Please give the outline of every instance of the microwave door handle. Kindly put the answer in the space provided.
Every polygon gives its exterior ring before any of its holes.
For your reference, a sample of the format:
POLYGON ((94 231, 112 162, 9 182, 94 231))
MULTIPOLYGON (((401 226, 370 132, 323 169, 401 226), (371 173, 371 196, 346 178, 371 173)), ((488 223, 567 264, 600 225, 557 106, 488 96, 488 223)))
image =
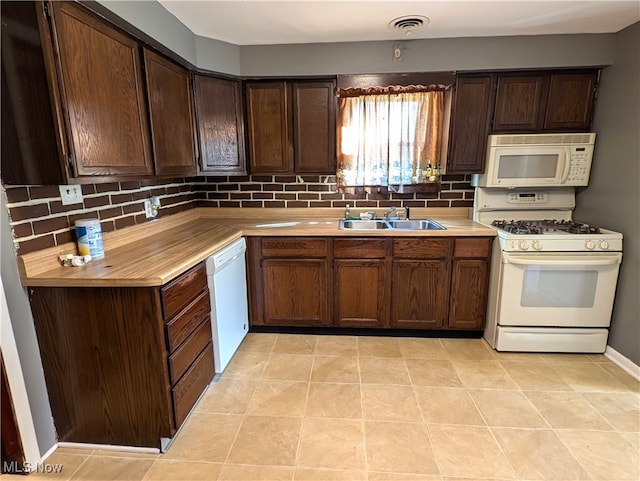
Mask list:
POLYGON ((524 265, 565 266, 577 265, 582 266, 603 266, 620 264, 621 260, 620 256, 614 256, 595 258, 583 256, 572 259, 540 256, 536 255, 535 257, 522 257, 508 256, 505 262, 517 265, 524 265))
POLYGON ((563 161, 563 173, 561 179, 561 184, 565 184, 567 180, 569 175, 570 165, 570 147, 566 147, 562 150, 564 150, 563 161))

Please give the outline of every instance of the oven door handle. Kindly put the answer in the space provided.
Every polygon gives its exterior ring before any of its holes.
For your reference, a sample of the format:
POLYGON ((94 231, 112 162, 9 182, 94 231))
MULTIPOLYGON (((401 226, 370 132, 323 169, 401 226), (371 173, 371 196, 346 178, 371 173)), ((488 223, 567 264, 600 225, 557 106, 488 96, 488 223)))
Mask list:
POLYGON ((621 264, 621 256, 600 256, 595 258, 591 256, 561 257, 555 257, 538 255, 527 257, 519 257, 510 255, 505 258, 506 263, 518 265, 564 266, 603 266, 621 264))

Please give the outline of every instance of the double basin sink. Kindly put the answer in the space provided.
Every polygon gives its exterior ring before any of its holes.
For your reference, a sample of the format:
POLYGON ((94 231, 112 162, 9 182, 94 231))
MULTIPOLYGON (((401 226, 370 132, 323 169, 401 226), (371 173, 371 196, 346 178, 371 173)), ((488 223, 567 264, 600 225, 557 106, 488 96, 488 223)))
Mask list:
POLYGON ((420 220, 390 220, 384 219, 362 220, 349 220, 341 219, 339 222, 339 229, 362 230, 379 230, 383 229, 390 230, 446 230, 446 228, 440 224, 430 219, 420 220))

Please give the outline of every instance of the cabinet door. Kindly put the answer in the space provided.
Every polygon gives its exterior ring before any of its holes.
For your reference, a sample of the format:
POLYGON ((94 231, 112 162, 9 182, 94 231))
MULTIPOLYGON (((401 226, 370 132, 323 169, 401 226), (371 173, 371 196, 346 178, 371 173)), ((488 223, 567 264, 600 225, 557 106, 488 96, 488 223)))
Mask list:
POLYGON ((189 74, 184 68, 146 49, 144 54, 153 146, 155 162, 155 173, 159 175, 193 176, 196 172, 195 147, 195 138, 189 74))
POLYGON ((293 142, 290 124, 290 106, 287 93, 287 84, 283 81, 276 82, 254 82, 246 84, 247 118, 250 165, 250 171, 254 174, 269 173, 293 173, 293 142))
POLYGON ((432 329, 445 327, 447 316, 449 289, 449 269, 447 259, 435 259, 431 260, 411 260, 393 261, 392 287, 391 292, 391 327, 400 328, 432 329))
POLYGON ((244 133, 241 92, 241 85, 239 81, 221 79, 200 75, 195 75, 195 83, 196 113, 199 137, 200 157, 199 174, 225 174, 242 175, 247 173, 244 146, 244 133))
POLYGON ((55 82, 55 75, 47 75, 54 72, 49 34, 41 2, 0 2, 2 21, 1 36, 2 51, 1 96, 1 165, 0 172, 3 184, 29 184, 52 185, 67 183, 60 161, 63 156, 57 105, 50 97, 49 78, 55 82))
POLYGON ((457 78, 451 125, 451 132, 448 163, 447 162, 447 173, 480 173, 484 170, 486 143, 489 129, 493 96, 493 77, 489 75, 465 77, 461 76, 457 78))
POLYGON ((296 173, 318 173, 335 174, 335 150, 336 108, 335 81, 323 81, 321 82, 293 82, 292 87, 293 117, 294 149, 294 168, 296 173))
POLYGON ((328 294, 329 279, 328 264, 327 259, 262 259, 262 277, 264 293, 264 304, 263 309, 265 325, 294 326, 327 326, 331 323, 328 294))
POLYGON ((335 321, 337 326, 344 327, 382 327, 386 324, 388 303, 386 286, 388 282, 386 264, 386 260, 358 259, 340 259, 334 261, 335 301, 335 321))
POLYGON ((455 259, 453 265, 449 319, 449 327, 457 329, 483 329, 486 315, 488 280, 488 261, 478 259, 455 259))
POLYGON ((494 116, 492 130, 494 132, 523 132, 539 130, 542 124, 546 84, 544 74, 537 75, 524 75, 520 76, 506 75, 498 75, 494 116))
POLYGON ((76 175, 132 175, 151 174, 153 170, 146 103, 142 74, 139 46, 135 40, 112 27, 73 2, 53 2, 54 21, 58 47, 61 74, 71 146, 75 162, 76 175))
POLYGON ((582 73, 559 73, 550 75, 549 92, 544 123, 544 128, 548 130, 560 130, 589 131, 594 107, 597 77, 597 71, 590 71, 582 73))

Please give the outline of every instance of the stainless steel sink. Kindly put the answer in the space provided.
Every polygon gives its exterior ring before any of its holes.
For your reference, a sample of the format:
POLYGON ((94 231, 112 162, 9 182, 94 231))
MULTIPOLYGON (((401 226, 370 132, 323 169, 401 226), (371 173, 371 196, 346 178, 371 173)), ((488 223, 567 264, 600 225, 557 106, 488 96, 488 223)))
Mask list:
POLYGON ((367 220, 347 220, 341 219, 339 222, 339 229, 362 230, 379 230, 383 229, 392 230, 446 230, 446 228, 440 224, 430 219, 418 220, 387 220, 383 219, 367 220))
POLYGON ((368 230, 389 229, 389 226, 386 220, 381 219, 375 220, 346 220, 342 219, 339 223, 339 229, 368 230))
POLYGON ((404 230, 446 230, 446 228, 440 224, 430 219, 424 220, 392 220, 388 221, 389 226, 393 229, 404 230))

